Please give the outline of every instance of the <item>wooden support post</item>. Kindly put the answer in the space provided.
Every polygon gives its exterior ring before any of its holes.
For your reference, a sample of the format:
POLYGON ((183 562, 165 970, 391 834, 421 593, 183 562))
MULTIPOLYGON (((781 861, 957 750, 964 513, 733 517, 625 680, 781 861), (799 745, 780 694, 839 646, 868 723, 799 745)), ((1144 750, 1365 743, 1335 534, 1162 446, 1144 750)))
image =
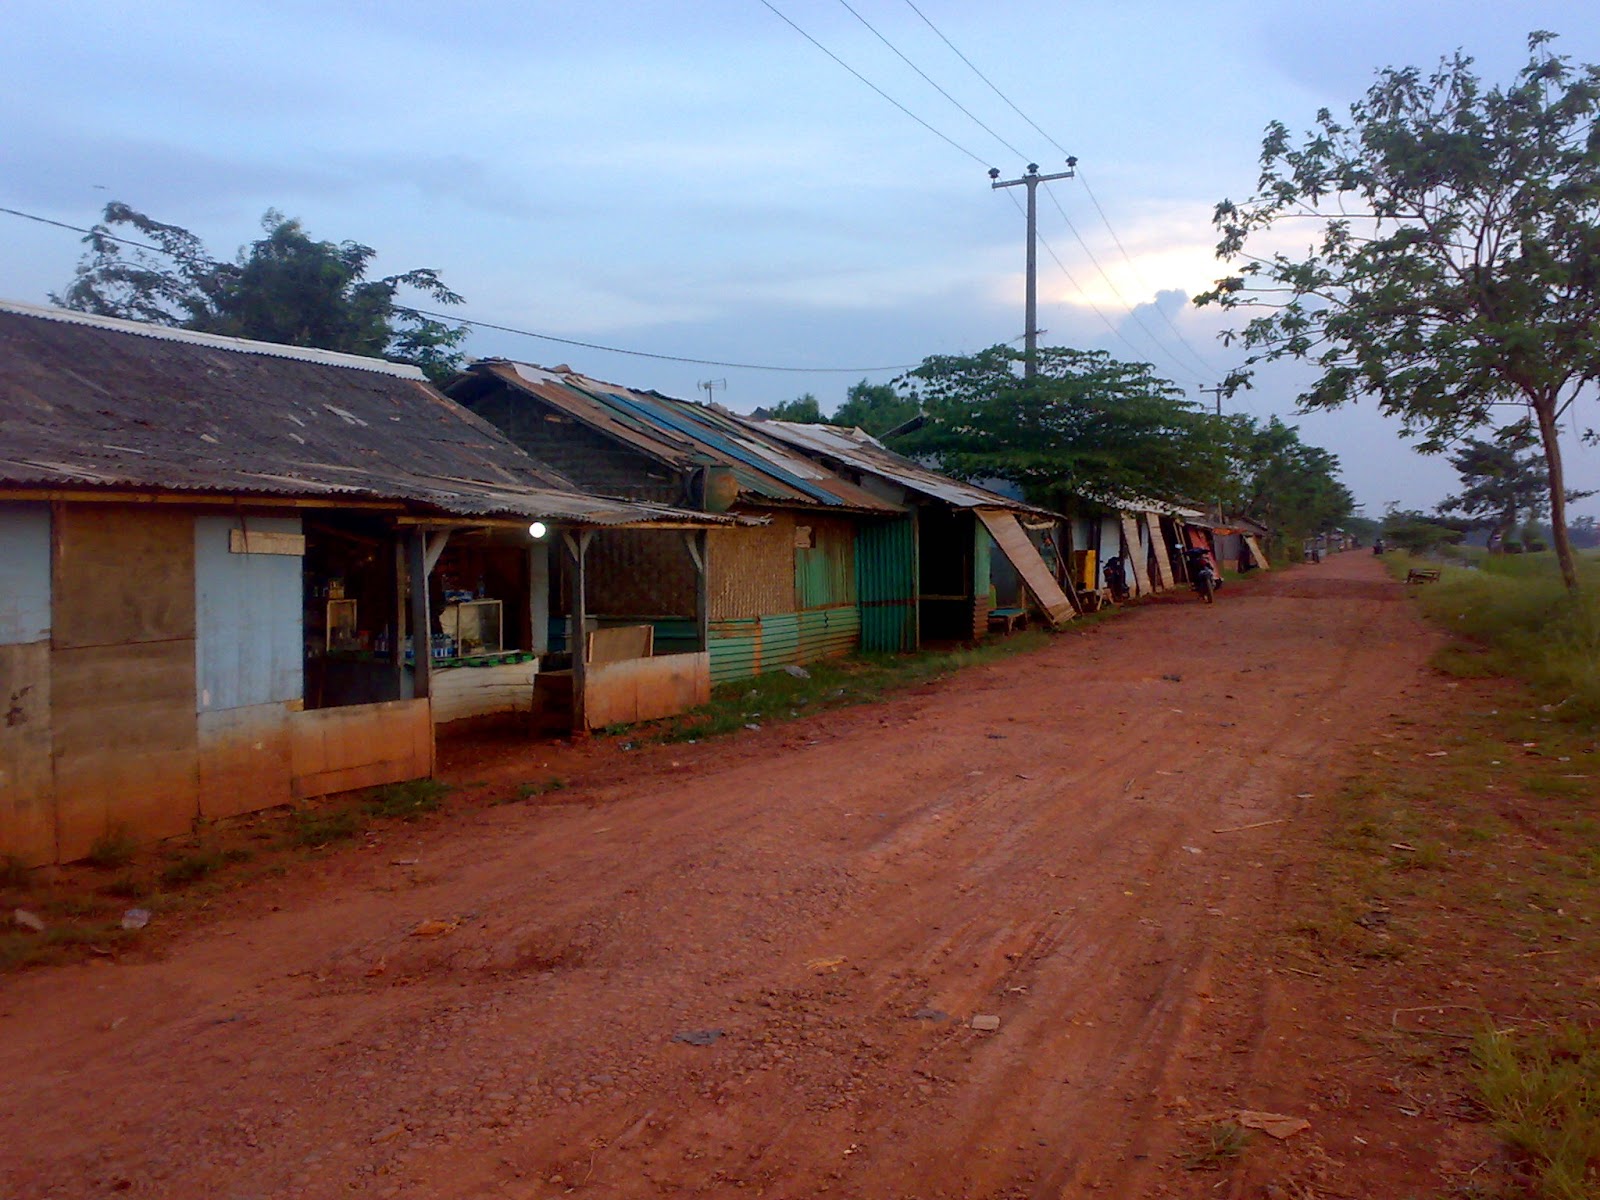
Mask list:
POLYGON ((426 698, 430 692, 432 648, 428 577, 426 562, 426 533, 417 529, 408 540, 409 581, 415 698, 426 698))
POLYGON ((709 590, 708 557, 709 540, 706 530, 683 533, 685 545, 696 569, 696 632, 699 651, 709 653, 709 590))
POLYGON ((390 657, 395 699, 404 699, 405 667, 404 636, 406 627, 408 567, 406 549, 406 535, 397 532, 393 546, 394 600, 390 616, 391 630, 390 657))
POLYGON ((571 587, 572 596, 569 639, 572 657, 572 687, 573 731, 580 734, 587 732, 586 696, 587 680, 587 656, 586 553, 594 531, 583 529, 574 534, 564 532, 563 539, 573 564, 571 587))
POLYGON ((549 647, 550 570, 548 541, 536 540, 530 544, 528 565, 529 615, 531 629, 530 652, 539 655, 547 654, 549 647))

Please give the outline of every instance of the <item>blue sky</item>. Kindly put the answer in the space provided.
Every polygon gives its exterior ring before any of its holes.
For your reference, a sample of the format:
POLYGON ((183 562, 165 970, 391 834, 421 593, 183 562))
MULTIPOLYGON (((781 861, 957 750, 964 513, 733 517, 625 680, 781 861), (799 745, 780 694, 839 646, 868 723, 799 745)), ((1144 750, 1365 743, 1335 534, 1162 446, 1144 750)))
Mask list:
MULTIPOLYGON (((1380 65, 1430 64, 1460 46, 1490 79, 1506 78, 1521 62, 1529 29, 1556 30, 1561 52, 1600 62, 1600 7, 1589 3, 1350 2, 1250 9, 1210 2, 916 4, 1049 137, 1041 136, 978 78, 903 0, 852 0, 854 10, 1009 144, 1003 145, 916 75, 838 0, 772 0, 776 8, 961 148, 924 129, 859 82, 756 0, 601 5, 340 0, 206 3, 12 0, 0 40, 0 204, 83 226, 112 198, 196 231, 219 254, 250 240, 268 206, 302 219, 315 236, 376 245, 381 271, 433 266, 468 300, 462 315, 568 338, 668 355, 841 371, 768 372, 636 358, 484 330, 468 347, 690 397, 703 379, 726 379, 716 398, 741 411, 813 391, 830 408, 869 367, 895 367, 1021 335, 1023 224, 1010 193, 990 191, 985 168, 1061 170, 1059 143, 1079 158, 1082 178, 1051 185, 1066 216, 1041 197, 1041 317, 1047 340, 1149 361, 1195 395, 1238 361, 1213 339, 1226 320, 1184 302, 1219 273, 1209 216, 1216 201, 1251 189, 1262 128, 1273 118, 1303 129, 1322 105, 1340 109, 1360 95, 1380 65)), ((1387 501, 1429 507, 1456 482, 1446 463, 1411 453, 1392 424, 1363 407, 1297 418, 1305 438, 1340 455, 1348 482, 1373 514, 1387 501)), ((74 234, 0 215, 0 297, 40 302, 68 282, 81 251, 74 234)), ((1291 414, 1298 373, 1280 369, 1234 402, 1243 412, 1291 414)), ((1573 485, 1600 488, 1600 452, 1571 447, 1573 485)))

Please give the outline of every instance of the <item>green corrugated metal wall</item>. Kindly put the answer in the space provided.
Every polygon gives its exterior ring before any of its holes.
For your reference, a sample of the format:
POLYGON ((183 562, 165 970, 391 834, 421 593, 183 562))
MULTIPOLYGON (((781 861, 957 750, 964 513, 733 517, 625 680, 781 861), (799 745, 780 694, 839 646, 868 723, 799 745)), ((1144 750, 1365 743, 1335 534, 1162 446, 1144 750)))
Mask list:
POLYGON ((816 545, 809 547, 797 547, 795 551, 795 594, 797 607, 802 611, 834 605, 856 603, 856 582, 854 565, 856 536, 855 527, 848 523, 819 521, 812 527, 816 545))
POLYGON ((711 682, 716 683, 745 678, 788 665, 848 654, 858 646, 860 630, 859 610, 853 605, 758 617, 713 621, 710 628, 711 682))
POLYGON ((919 574, 916 526, 914 515, 899 520, 863 523, 859 526, 856 547, 856 582, 861 615, 861 649, 870 652, 911 652, 918 647, 918 588, 919 574))

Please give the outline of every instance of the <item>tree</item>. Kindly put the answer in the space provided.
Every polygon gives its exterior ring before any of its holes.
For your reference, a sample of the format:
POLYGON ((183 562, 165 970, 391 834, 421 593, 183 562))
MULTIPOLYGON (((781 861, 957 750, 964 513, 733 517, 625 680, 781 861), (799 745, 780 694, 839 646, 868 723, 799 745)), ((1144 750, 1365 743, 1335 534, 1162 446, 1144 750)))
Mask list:
POLYGON ((765 414, 768 418, 798 423, 817 424, 827 423, 827 419, 821 412, 820 403, 815 395, 808 392, 793 400, 780 402, 765 414))
POLYGON ((1001 478, 1015 483, 1036 503, 1053 504, 1069 493, 1086 493, 1106 499, 1216 494, 1227 469, 1226 431, 1145 364, 1122 363, 1103 353, 1049 347, 1038 350, 1038 374, 1030 380, 1018 374, 1023 352, 1001 344, 971 356, 932 356, 897 382, 906 400, 919 408, 927 421, 896 444, 908 453, 932 455, 950 473, 968 479, 1001 478))
POLYGON ((197 236, 178 226, 164 223, 114 201, 84 241, 90 247, 65 293, 50 298, 62 307, 212 333, 383 358, 415 364, 437 382, 459 370, 466 329, 426 317, 397 301, 402 288, 417 291, 440 305, 462 303, 432 269, 418 269, 373 280, 365 278, 376 251, 362 243, 314 241, 299 223, 269 209, 261 220, 264 237, 239 250, 231 264, 213 260, 197 236), (114 232, 116 227, 134 232, 136 240, 114 232), (154 244, 129 247, 130 240, 154 244))
POLYGON ((1540 517, 1548 506, 1548 475, 1541 455, 1532 451, 1538 440, 1528 424, 1506 430, 1498 440, 1469 439, 1449 458, 1462 480, 1463 491, 1442 501, 1438 509, 1443 514, 1460 513, 1478 528, 1489 530, 1488 546, 1492 551, 1501 547, 1524 513, 1531 517, 1540 517))
POLYGON ((859 428, 877 438, 919 415, 916 402, 899 395, 893 386, 888 384, 870 384, 864 379, 849 389, 846 399, 829 419, 830 423, 841 426, 859 428))
POLYGON ((1459 52, 1426 76, 1416 68, 1384 69, 1344 123, 1325 109, 1297 146, 1283 123, 1270 124, 1263 145, 1258 193, 1247 203, 1217 205, 1218 257, 1245 260, 1238 272, 1195 300, 1258 313, 1241 331, 1249 364, 1295 357, 1313 362, 1322 374, 1298 400, 1304 409, 1333 408, 1369 395, 1432 452, 1481 427, 1516 424, 1499 418, 1499 405, 1512 404, 1531 414, 1545 459, 1555 544, 1565 584, 1579 587, 1568 535, 1557 423, 1600 371, 1600 67, 1573 65, 1547 48, 1555 35, 1541 32, 1529 36, 1529 59, 1510 86, 1486 89, 1459 52), (1281 251, 1246 255, 1246 243, 1294 217, 1317 222, 1317 240, 1299 259, 1281 251))
POLYGON ((1381 534, 1390 545, 1419 554, 1433 553, 1448 545, 1455 545, 1465 538, 1465 530, 1440 518, 1414 510, 1401 510, 1392 507, 1386 512, 1381 534))
POLYGON ((1589 549, 1600 548, 1600 524, 1593 515, 1585 515, 1574 519, 1571 523, 1569 534, 1575 549, 1589 549))
POLYGON ((1251 417, 1230 417, 1233 430, 1233 492, 1228 497, 1231 510, 1281 533, 1304 536, 1342 528, 1355 509, 1352 495, 1339 479, 1339 460, 1328 451, 1301 442, 1296 426, 1287 425, 1274 416, 1264 426, 1251 417))

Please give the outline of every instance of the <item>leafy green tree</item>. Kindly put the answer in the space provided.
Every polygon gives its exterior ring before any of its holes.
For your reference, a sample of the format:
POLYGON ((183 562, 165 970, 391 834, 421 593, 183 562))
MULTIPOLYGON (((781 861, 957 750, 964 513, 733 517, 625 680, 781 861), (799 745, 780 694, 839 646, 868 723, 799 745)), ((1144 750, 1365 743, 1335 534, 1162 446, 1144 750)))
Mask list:
POLYGON ((1264 425, 1249 417, 1233 417, 1232 510, 1285 535, 1305 536, 1345 527, 1354 510, 1353 496, 1339 479, 1339 460, 1329 452, 1301 441, 1297 429, 1274 416, 1264 425))
POLYGON ((933 455, 947 472, 968 479, 1001 478, 1015 483, 1034 502, 1052 505, 1077 492, 1108 498, 1215 495, 1227 472, 1227 432, 1145 364, 1120 363, 1104 353, 1062 348, 1039 348, 1037 376, 1029 380, 1018 373, 1023 352, 1002 344, 969 356, 933 356, 896 382, 905 398, 923 412, 925 424, 896 443, 905 453, 933 455))
POLYGON ((1538 440, 1526 421, 1505 430, 1495 442, 1471 437, 1449 459, 1461 478, 1464 490, 1443 500, 1438 508, 1442 514, 1459 513, 1477 527, 1489 530, 1488 548, 1499 549, 1524 513, 1531 517, 1542 516, 1548 505, 1548 475, 1541 455, 1533 450, 1538 440))
POLYGON ((827 424, 827 419, 822 412, 818 398, 813 394, 808 392, 793 400, 781 402, 765 413, 771 419, 800 423, 815 424, 827 424))
POLYGON ((847 427, 860 428, 877 438, 919 415, 916 402, 901 396, 890 384, 870 384, 864 379, 849 389, 846 399, 829 419, 831 424, 847 427))
POLYGON ((1321 376, 1298 400, 1306 409, 1333 408, 1367 395, 1433 451, 1496 420, 1496 406, 1513 403, 1530 411, 1545 458, 1555 544, 1567 588, 1579 587, 1568 536, 1558 422, 1600 370, 1600 66, 1577 66, 1550 51, 1551 33, 1529 35, 1529 60, 1509 86, 1486 88, 1459 52, 1428 75, 1415 68, 1385 69, 1345 121, 1322 109, 1312 130, 1296 142, 1281 122, 1267 127, 1257 194, 1241 206, 1225 200, 1216 209, 1220 256, 1244 265, 1196 301, 1258 314, 1241 331, 1250 364, 1287 358, 1310 360, 1321 376), (1283 243, 1282 221, 1299 236, 1297 217, 1312 220, 1315 240, 1302 257, 1279 250, 1245 253, 1256 234, 1283 243))
POLYGON ((375 250, 355 242, 314 241, 299 223, 269 209, 261 221, 264 236, 238 252, 233 263, 213 260, 198 237, 179 226, 162 223, 122 203, 112 202, 85 241, 89 248, 66 292, 50 297, 59 305, 84 311, 206 332, 383 358, 416 364, 438 382, 460 369, 466 328, 426 318, 397 300, 402 290, 416 291, 439 305, 462 303, 432 269, 418 269, 373 280, 366 278, 375 250))
POLYGON ((1417 511, 1392 508, 1386 512, 1381 534, 1389 545, 1420 554, 1433 553, 1446 546, 1455 545, 1464 539, 1466 530, 1441 518, 1417 511))

